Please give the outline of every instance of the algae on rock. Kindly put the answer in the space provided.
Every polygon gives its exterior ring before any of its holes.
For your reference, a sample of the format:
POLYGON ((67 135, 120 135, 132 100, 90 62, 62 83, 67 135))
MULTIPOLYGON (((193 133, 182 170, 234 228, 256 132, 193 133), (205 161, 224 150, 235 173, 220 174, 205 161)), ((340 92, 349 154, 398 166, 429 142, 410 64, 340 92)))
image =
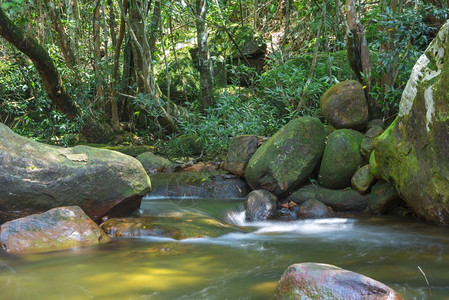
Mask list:
POLYGON ((431 222, 439 224, 449 224, 449 149, 448 145, 449 137, 449 48, 449 21, 440 30, 436 37, 416 63, 401 99, 398 117, 382 135, 375 139, 374 143, 375 151, 376 173, 384 179, 394 184, 401 197, 414 211, 417 215, 431 222))

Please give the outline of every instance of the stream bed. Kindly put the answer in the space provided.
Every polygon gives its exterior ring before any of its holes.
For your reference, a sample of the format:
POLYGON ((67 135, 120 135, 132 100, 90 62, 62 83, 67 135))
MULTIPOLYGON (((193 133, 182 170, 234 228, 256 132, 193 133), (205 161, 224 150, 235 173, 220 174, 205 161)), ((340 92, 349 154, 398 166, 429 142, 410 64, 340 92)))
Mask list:
MULTIPOLYGON (((160 237, 118 238, 105 245, 42 254, 14 255, 1 254, 0 259, 0 299, 190 299, 272 299, 277 282, 285 269, 293 263, 308 262, 328 263, 365 275, 382 282, 397 290, 407 299, 449 299, 449 228, 430 226, 407 219, 388 217, 352 217, 284 222, 245 223, 242 212, 243 200, 234 199, 156 198, 147 197, 143 200, 139 215, 165 216, 182 212, 195 212, 235 225, 235 231, 216 237, 195 238, 178 241, 160 237)), ((196 222, 190 218, 187 222, 196 222)))

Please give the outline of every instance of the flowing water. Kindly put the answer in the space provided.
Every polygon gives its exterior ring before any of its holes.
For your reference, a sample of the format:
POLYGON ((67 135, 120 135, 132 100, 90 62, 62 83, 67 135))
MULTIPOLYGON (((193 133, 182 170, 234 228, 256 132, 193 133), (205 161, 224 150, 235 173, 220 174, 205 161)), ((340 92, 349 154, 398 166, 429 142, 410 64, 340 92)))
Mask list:
POLYGON ((358 218, 354 217, 296 221, 287 223, 269 222, 246 224, 242 212, 242 200, 180 198, 176 199, 145 198, 140 211, 142 215, 169 215, 174 212, 199 212, 224 222, 232 222, 237 225, 235 231, 216 237, 207 237, 177 241, 167 238, 119 238, 105 245, 41 254, 0 256, 0 299, 242 299, 273 299, 275 287, 282 273, 290 264, 304 262, 328 263, 366 275, 387 284, 401 293, 405 299, 449 299, 449 229, 425 225, 409 220, 386 217, 374 217, 358 218))

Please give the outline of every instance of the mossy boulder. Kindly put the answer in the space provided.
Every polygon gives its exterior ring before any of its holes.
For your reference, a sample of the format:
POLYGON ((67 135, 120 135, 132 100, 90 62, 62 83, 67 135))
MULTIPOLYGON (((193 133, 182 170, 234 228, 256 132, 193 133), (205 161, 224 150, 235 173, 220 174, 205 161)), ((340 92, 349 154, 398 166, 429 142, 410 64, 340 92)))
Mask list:
POLYGON ((401 200, 398 193, 393 185, 389 183, 382 180, 379 180, 372 188, 370 193, 369 200, 369 212, 376 214, 384 214, 389 212, 398 207, 401 202, 401 200))
POLYGON ((228 152, 224 161, 222 168, 227 171, 233 174, 245 177, 245 170, 250 159, 260 145, 260 139, 258 136, 250 135, 240 135, 233 138, 229 146, 228 152))
POLYGON ((369 195, 363 195, 353 189, 335 190, 325 188, 318 185, 314 185, 310 184, 303 187, 292 193, 286 200, 286 202, 292 201, 297 204, 300 205, 309 200, 317 200, 330 207, 336 212, 360 212, 365 210, 368 207, 369 195))
POLYGON ((373 143, 375 138, 382 134, 384 130, 381 126, 375 125, 374 125, 369 129, 368 129, 364 136, 360 146, 360 151, 362 155, 363 158, 368 161, 371 153, 374 148, 374 147, 373 143))
POLYGON ((150 191, 151 187, 150 180, 140 162, 134 158, 114 151, 93 148, 86 146, 76 146, 72 148, 64 148, 43 144, 18 135, 13 132, 6 126, 0 123, 0 210, 7 211, 30 209, 45 211, 51 208, 62 206, 79 206, 91 218, 96 221, 106 215, 123 215, 139 208, 142 197, 150 191))
POLYGON ((71 206, 69 207, 61 207, 55 208, 43 213, 30 215, 23 218, 13 220, 3 224, 0 229, 0 240, 3 249, 11 253, 34 252, 41 252, 61 250, 77 247, 95 245, 111 241, 103 230, 92 220, 77 206, 71 206))
POLYGON ((302 263, 291 265, 283 274, 276 288, 275 295, 276 299, 306 299, 310 300, 333 299, 350 299, 354 300, 371 299, 376 299, 380 300, 384 299, 397 300, 403 299, 397 292, 384 284, 375 280, 360 274, 331 265, 318 263, 302 263))
POLYGON ((245 210, 245 216, 247 221, 262 221, 276 218, 277 201, 277 197, 271 193, 265 190, 254 190, 248 194, 244 204, 245 210))
POLYGON ((402 198, 416 214, 430 222, 441 224, 449 224, 449 122, 449 23, 446 23, 415 65, 405 88, 400 102, 398 115, 394 122, 374 142, 374 151, 379 175, 385 180, 393 183, 402 198))
POLYGON ((351 187, 361 193, 363 193, 367 192, 375 180, 375 178, 372 174, 370 170, 369 165, 365 165, 356 171, 351 179, 351 187))
POLYGON ((357 130, 363 130, 368 123, 369 115, 368 105, 362 85, 358 82, 354 80, 348 80, 336 84, 324 93, 320 100, 320 108, 323 116, 335 129, 349 128, 357 130))
POLYGON ((168 172, 169 172, 175 169, 175 168, 179 165, 175 163, 166 158, 157 155, 151 152, 144 152, 136 157, 137 160, 140 161, 143 167, 147 173, 168 172))
POLYGON ((303 117, 292 120, 284 126, 266 142, 260 146, 251 158, 248 163, 245 174, 246 180, 253 189, 264 189, 269 191, 277 196, 281 196, 285 195, 301 186, 309 177, 320 160, 324 149, 325 135, 324 126, 319 119, 310 117, 303 117))
POLYGON ((320 184, 325 187, 335 189, 350 187, 352 177, 355 172, 363 161, 360 151, 360 145, 363 138, 363 134, 351 129, 341 129, 335 131, 329 135, 322 160, 318 177, 320 184))

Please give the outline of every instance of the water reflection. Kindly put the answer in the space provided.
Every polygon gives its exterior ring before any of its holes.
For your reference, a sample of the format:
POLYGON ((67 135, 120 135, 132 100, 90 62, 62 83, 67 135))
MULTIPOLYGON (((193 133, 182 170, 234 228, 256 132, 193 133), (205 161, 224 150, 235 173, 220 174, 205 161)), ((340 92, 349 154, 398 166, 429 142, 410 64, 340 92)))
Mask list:
POLYGON ((433 227, 407 220, 383 217, 369 218, 338 218, 289 222, 266 222, 248 223, 244 221, 241 202, 223 199, 211 200, 186 200, 178 203, 169 199, 161 200, 153 199, 142 204, 140 215, 180 215, 179 211, 200 213, 222 221, 226 220, 239 227, 235 231, 216 237, 191 238, 178 241, 169 238, 151 237, 117 239, 107 245, 50 253, 18 256, 0 255, 0 287, 2 291, 1 299, 200 299, 269 299, 273 297, 274 288, 282 273, 290 264, 309 261, 333 264, 366 275, 393 287, 404 295, 405 299, 448 299, 449 291, 449 238, 447 228, 433 227), (425 272, 431 286, 431 298, 425 279, 418 266, 425 272), (233 210, 234 214, 225 214, 233 210))

